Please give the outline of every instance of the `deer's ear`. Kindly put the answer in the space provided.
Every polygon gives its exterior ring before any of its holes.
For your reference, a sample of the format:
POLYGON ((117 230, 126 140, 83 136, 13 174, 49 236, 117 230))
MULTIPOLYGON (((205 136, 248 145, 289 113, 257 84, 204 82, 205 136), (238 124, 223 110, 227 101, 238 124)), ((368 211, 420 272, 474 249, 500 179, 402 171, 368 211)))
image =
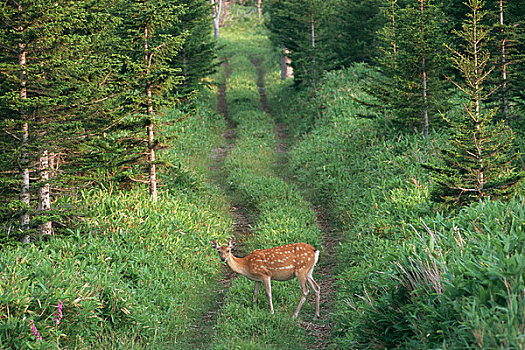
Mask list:
POLYGON ((218 250, 220 246, 218 245, 216 241, 212 240, 211 241, 212 247, 218 250))
POLYGON ((228 245, 230 247, 228 248, 232 248, 235 243, 235 238, 232 238, 229 243, 228 245))

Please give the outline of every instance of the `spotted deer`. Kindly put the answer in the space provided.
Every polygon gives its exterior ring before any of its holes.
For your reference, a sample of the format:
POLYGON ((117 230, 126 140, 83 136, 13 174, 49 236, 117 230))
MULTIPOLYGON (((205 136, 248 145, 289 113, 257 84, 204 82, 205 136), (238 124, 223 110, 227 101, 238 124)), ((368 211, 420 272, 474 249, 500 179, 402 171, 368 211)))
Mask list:
POLYGON ((307 283, 315 294, 315 319, 319 318, 320 289, 317 283, 313 280, 312 274, 319 257, 319 251, 310 245, 305 243, 296 243, 284 245, 262 250, 255 250, 244 257, 237 257, 232 254, 231 250, 235 243, 234 238, 226 245, 221 246, 212 240, 211 243, 214 248, 218 250, 221 261, 226 263, 233 271, 255 281, 253 300, 254 304, 256 302, 261 282, 264 283, 265 290, 269 301, 270 311, 273 315, 274 311, 272 300, 271 285, 271 280, 284 281, 292 279, 296 276, 299 281, 302 292, 300 301, 293 315, 292 320, 297 317, 304 302, 309 292, 307 283))

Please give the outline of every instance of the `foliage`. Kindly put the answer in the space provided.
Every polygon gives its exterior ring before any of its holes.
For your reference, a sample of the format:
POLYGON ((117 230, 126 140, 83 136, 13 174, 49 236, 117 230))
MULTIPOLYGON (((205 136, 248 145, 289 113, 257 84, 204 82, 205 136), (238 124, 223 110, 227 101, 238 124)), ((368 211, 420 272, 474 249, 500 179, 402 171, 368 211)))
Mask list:
POLYGON ((0 182, 2 190, 1 219, 7 231, 11 231, 11 238, 17 239, 19 235, 26 235, 43 220, 65 221, 59 216, 64 212, 44 213, 39 209, 35 199, 40 190, 46 186, 46 181, 42 180, 38 162, 46 151, 50 156, 51 188, 63 189, 88 181, 94 156, 87 150, 92 141, 92 135, 109 123, 105 113, 108 94, 115 86, 110 83, 105 83, 104 79, 111 71, 110 58, 99 50, 110 38, 109 32, 113 21, 104 10, 104 3, 89 1, 29 1, 22 3, 8 0, 3 8, 0 17, 0 36, 4 47, 0 59, 0 70, 2 77, 0 87, 0 117, 2 146, 1 150, 2 174, 0 182), (17 220, 26 213, 31 219, 30 227, 20 227, 17 220), (31 184, 22 182, 21 174, 27 170, 31 184), (20 194, 27 185, 27 202, 19 200, 20 194))
POLYGON ((378 38, 376 33, 384 24, 386 19, 384 15, 380 10, 381 0, 337 0, 333 6, 337 10, 330 15, 329 30, 332 34, 329 38, 331 42, 330 47, 334 50, 337 64, 336 68, 349 67, 352 63, 359 62, 373 63, 371 62, 378 53, 378 38))
MULTIPOLYGON (((523 346, 520 335, 523 331, 523 264, 519 263, 523 258, 523 199, 518 199, 505 203, 488 200, 447 216, 434 210, 428 200, 429 187, 427 175, 420 165, 433 157, 446 139, 446 135, 434 133, 430 140, 416 135, 398 135, 379 119, 369 120, 358 117, 371 112, 356 100, 371 102, 371 97, 363 92, 368 73, 362 65, 344 71, 327 74, 316 96, 324 108, 309 132, 299 137, 290 157, 299 186, 309 187, 314 197, 330 206, 344 236, 338 256, 339 275, 334 348, 466 348, 476 346, 492 348, 518 348, 523 346)), ((301 113, 284 105, 279 111, 284 121, 301 119, 301 113)), ((287 101, 292 105, 304 105, 305 95, 287 101)), ((302 123, 291 122, 303 131, 302 123)))
POLYGON ((476 345, 482 348, 519 348, 523 346, 522 334, 525 324, 523 317, 523 293, 525 268, 521 262, 523 258, 524 220, 523 199, 508 203, 494 202, 479 203, 461 211, 456 217, 444 217, 439 214, 422 220, 412 239, 396 249, 388 250, 386 259, 395 262, 384 270, 386 276, 381 287, 385 290, 381 295, 362 304, 359 309, 362 317, 353 324, 354 344, 361 349, 372 345, 393 348, 415 347, 420 348, 464 348, 476 345))
MULTIPOLYGON (((81 1, 7 1, 0 14, 0 36, 5 49, 0 57, 0 120, 2 131, 0 135, 2 171, 0 181, 2 236, 11 242, 24 238, 30 230, 19 223, 20 217, 27 214, 31 219, 30 229, 34 229, 41 221, 52 219, 58 228, 69 226, 73 213, 70 208, 58 208, 56 198, 65 193, 72 194, 71 189, 117 180, 124 186, 131 187, 130 179, 139 180, 145 166, 150 166, 143 160, 145 126, 162 119, 163 107, 173 107, 176 101, 187 99, 207 73, 212 69, 215 49, 207 26, 209 5, 204 1, 117 1, 85 0, 81 1), (49 153, 53 209, 44 213, 38 208, 36 197, 46 181, 36 180, 39 175, 38 159, 45 152, 49 153), (30 184, 23 183, 21 174, 27 171, 31 174, 30 184), (28 186, 29 205, 19 198, 28 186), (179 89, 181 68, 187 84, 179 89), (155 108, 155 116, 149 111, 148 105, 155 108), (153 97, 148 97, 148 86, 153 97), (149 31, 146 39, 145 30, 147 26, 149 31)), ((167 142, 164 134, 149 143, 148 151, 167 142)))
POLYGON ((271 0, 265 6, 270 18, 266 24, 271 33, 270 38, 275 47, 281 50, 286 49, 290 52, 286 55, 290 58, 294 73, 294 82, 299 85, 315 87, 324 71, 334 68, 334 50, 328 44, 334 42, 328 26, 330 15, 334 13, 334 6, 328 2, 317 0, 300 1, 292 0, 271 0))
POLYGON ((433 172, 436 184, 432 192, 432 199, 450 204, 463 205, 490 197, 497 198, 507 198, 515 194, 517 185, 524 175, 515 171, 512 161, 517 155, 514 149, 512 132, 503 122, 497 123, 492 122, 496 111, 487 108, 485 102, 492 91, 488 90, 486 80, 493 69, 490 65, 490 54, 486 49, 486 44, 490 31, 480 23, 486 14, 483 10, 483 1, 471 0, 468 4, 472 12, 468 16, 463 26, 463 30, 456 34, 464 41, 460 50, 452 49, 454 64, 461 74, 462 82, 455 84, 469 101, 458 120, 451 120, 452 136, 441 156, 443 165, 427 167, 433 172))
POLYGON ((179 72, 183 79, 180 85, 174 85, 172 93, 184 100, 192 96, 195 91, 201 83, 201 79, 213 73, 216 67, 216 51, 215 42, 210 35, 209 26, 209 16, 211 10, 209 1, 203 0, 185 0, 180 2, 184 5, 184 11, 180 17, 180 21, 172 22, 167 31, 176 34, 184 34, 184 41, 177 55, 172 56, 169 60, 169 65, 179 72))
POLYGON ((378 78, 372 81, 369 91, 379 100, 382 107, 387 107, 392 116, 394 122, 403 130, 417 129, 427 136, 430 125, 435 123, 438 111, 446 106, 445 98, 446 92, 443 80, 443 71, 446 67, 444 44, 446 28, 441 19, 443 15, 433 1, 416 0, 401 2, 395 1, 386 5, 382 9, 389 20, 379 32, 380 48, 381 53, 377 57, 376 61, 378 70, 382 73, 378 78))
POLYGON ((153 204, 145 193, 138 189, 123 191, 113 186, 97 190, 83 191, 77 196, 68 198, 64 205, 83 207, 87 213, 78 227, 67 236, 29 247, 3 248, 0 260, 0 342, 3 347, 22 349, 39 347, 96 348, 148 347, 159 348, 179 348, 177 344, 192 344, 194 340, 188 325, 200 321, 200 313, 214 301, 211 292, 217 271, 214 252, 207 249, 209 238, 224 239, 231 236, 230 228, 232 224, 221 191, 205 182, 202 173, 206 165, 202 163, 196 171, 193 164, 217 142, 224 124, 203 104, 197 115, 177 125, 180 137, 172 140, 174 148, 161 156, 173 162, 183 159, 178 166, 167 167, 162 177, 167 189, 162 191, 159 203, 153 204), (52 319, 60 300, 63 304, 63 318, 58 326, 52 319), (44 340, 38 341, 33 335, 30 326, 32 321, 44 340), (192 132, 202 132, 198 139, 192 132))
MULTIPOLYGON (((523 130, 522 124, 524 111, 523 96, 523 86, 525 67, 523 63, 524 42, 524 28, 523 9, 525 5, 525 1, 521 0, 501 1, 503 9, 499 9, 500 1, 484 1, 483 7, 488 13, 481 22, 486 28, 494 28, 490 40, 487 44, 492 56, 495 69, 495 73, 488 83, 500 87, 499 91, 489 98, 493 103, 499 107, 496 113, 496 120, 504 119, 516 130, 523 130), (500 11, 503 15, 503 26, 500 25, 500 11), (506 79, 503 81, 503 67, 506 71, 506 79), (503 103, 506 98, 507 108, 503 103), (504 58, 502 55, 504 49, 504 58)), ((451 0, 441 0, 440 5, 444 12, 447 21, 455 31, 461 31, 464 20, 469 10, 465 3, 451 0)), ((448 34, 448 42, 459 44, 460 38, 451 30, 448 34)))

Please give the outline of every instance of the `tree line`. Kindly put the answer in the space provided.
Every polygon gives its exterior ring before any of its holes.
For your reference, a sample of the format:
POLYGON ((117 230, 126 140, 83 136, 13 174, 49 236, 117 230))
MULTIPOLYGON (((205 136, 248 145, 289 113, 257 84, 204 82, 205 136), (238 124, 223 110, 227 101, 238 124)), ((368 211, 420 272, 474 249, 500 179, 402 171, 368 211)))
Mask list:
POLYGON ((357 62, 368 64, 373 72, 368 82, 367 92, 375 98, 375 115, 383 115, 396 130, 404 132, 420 132, 427 138, 431 129, 445 131, 451 135, 432 164, 423 165, 430 171, 434 184, 431 196, 434 201, 454 206, 460 206, 485 198, 507 198, 515 193, 523 174, 516 166, 517 150, 515 135, 524 133, 525 92, 525 1, 439 0, 346 0, 322 1, 268 0, 267 5, 268 19, 267 23, 273 44, 290 59, 296 86, 314 89, 325 71, 339 69, 357 62))
POLYGON ((67 209, 51 205, 54 196, 108 180, 117 180, 121 185, 133 181, 147 183, 153 202, 157 199, 156 153, 165 140, 159 130, 166 121, 159 120, 164 107, 176 105, 181 109, 188 108, 201 79, 212 71, 216 64, 215 42, 210 33, 211 3, 206 0, 144 0, 136 1, 82 0, 10 0, 4 2, 0 10, 0 108, 0 216, 4 240, 20 239, 25 241, 52 234, 53 224, 63 222, 67 209))
POLYGON ((51 205, 54 196, 108 180, 116 181, 122 186, 135 182, 147 183, 153 202, 157 197, 157 151, 165 143, 160 116, 165 107, 177 105, 181 109, 187 108, 202 78, 212 72, 216 64, 216 43, 211 34, 211 24, 215 24, 215 36, 228 8, 236 4, 257 6, 259 19, 268 27, 272 41, 293 70, 294 83, 299 87, 310 87, 314 92, 324 72, 349 66, 357 62, 368 64, 374 73, 368 83, 368 93, 376 98, 374 108, 399 130, 420 132, 427 138, 430 130, 444 129, 452 136, 435 163, 426 165, 437 184, 432 196, 437 201, 462 205, 481 198, 510 196, 523 175, 514 169, 516 157, 515 134, 525 132, 522 115, 525 110, 525 26, 523 12, 525 0, 511 2, 470 0, 465 3, 451 0, 268 0, 264 1, 180 0, 104 0, 60 1, 8 0, 0 10, 0 124, 0 219, 6 236, 24 240, 53 233, 53 224, 64 221, 66 209, 51 205))

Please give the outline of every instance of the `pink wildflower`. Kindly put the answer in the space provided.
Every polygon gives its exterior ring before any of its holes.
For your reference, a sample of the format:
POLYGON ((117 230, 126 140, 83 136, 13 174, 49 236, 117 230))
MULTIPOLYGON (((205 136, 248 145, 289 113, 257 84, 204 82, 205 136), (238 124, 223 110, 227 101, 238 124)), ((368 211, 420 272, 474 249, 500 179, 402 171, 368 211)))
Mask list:
POLYGON ((57 326, 58 326, 63 316, 62 309, 63 311, 63 305, 61 301, 59 301, 57 306, 58 310, 53 319, 53 321, 55 321, 57 326))
POLYGON ((31 329, 34 335, 37 339, 38 340, 42 340, 42 338, 39 333, 34 323, 33 322, 32 320, 31 323, 31 329))

